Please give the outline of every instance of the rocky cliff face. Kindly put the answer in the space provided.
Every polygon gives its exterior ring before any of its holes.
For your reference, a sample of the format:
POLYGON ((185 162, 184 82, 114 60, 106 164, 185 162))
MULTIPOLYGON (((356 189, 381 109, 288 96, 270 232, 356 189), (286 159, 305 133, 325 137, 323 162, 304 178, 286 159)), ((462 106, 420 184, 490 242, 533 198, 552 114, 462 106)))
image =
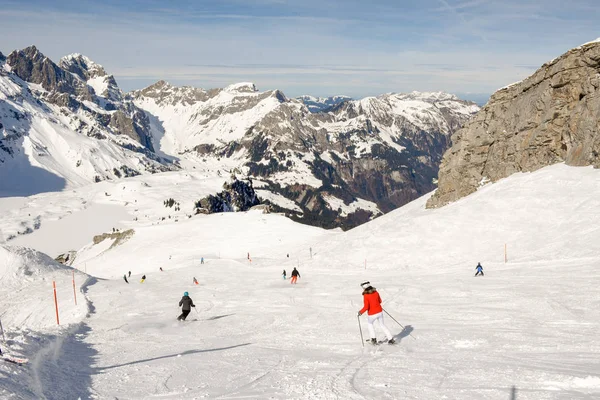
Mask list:
POLYGON ((572 166, 600 165, 600 42, 592 42, 569 51, 560 57, 545 64, 531 76, 521 82, 511 85, 496 92, 485 107, 469 122, 452 137, 452 146, 445 154, 440 168, 438 189, 428 203, 428 207, 438 207, 474 192, 482 184, 489 181, 493 182, 519 171, 533 171, 548 165, 563 162, 572 166))

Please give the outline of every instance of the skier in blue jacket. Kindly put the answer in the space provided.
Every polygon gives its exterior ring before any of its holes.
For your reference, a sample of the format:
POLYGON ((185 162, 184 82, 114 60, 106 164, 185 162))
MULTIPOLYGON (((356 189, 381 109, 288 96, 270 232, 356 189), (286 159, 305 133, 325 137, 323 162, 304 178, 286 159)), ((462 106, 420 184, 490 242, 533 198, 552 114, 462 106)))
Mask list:
POLYGON ((478 265, 476 267, 476 271, 477 271, 475 275, 476 276, 478 276, 480 273, 482 277, 483 275, 484 277, 483 268, 479 262, 478 265))

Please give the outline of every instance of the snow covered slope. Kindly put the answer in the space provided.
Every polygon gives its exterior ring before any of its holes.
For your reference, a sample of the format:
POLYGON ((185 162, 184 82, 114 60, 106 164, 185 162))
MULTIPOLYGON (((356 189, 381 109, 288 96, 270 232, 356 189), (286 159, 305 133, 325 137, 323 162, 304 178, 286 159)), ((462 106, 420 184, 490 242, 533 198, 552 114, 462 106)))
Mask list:
POLYGON ((93 236, 112 231, 113 228, 134 229, 141 227, 164 224, 175 224, 192 216, 195 211, 194 203, 209 194, 214 194, 222 188, 224 178, 219 177, 211 170, 189 173, 181 171, 135 177, 113 181, 106 181, 62 192, 45 193, 25 198, 14 198, 0 199, 0 241, 6 241, 10 244, 33 247, 54 257, 66 252, 79 249, 92 241, 93 236), (172 199, 180 206, 165 207, 165 200, 172 199))
MULTIPOLYGON (((95 311, 72 346, 81 350, 85 363, 78 364, 78 373, 66 369, 64 379, 87 382, 78 392, 52 386, 55 395, 142 399, 156 396, 171 399, 218 398, 331 399, 392 398, 415 399, 509 399, 513 390, 517 399, 590 399, 600 396, 599 344, 596 338, 600 323, 599 270, 600 190, 598 170, 557 165, 532 173, 511 176, 441 209, 425 210, 425 197, 348 232, 329 232, 292 223, 278 216, 255 213, 213 215, 180 223, 145 226, 130 239, 112 249, 87 247, 78 255, 89 271, 104 276, 120 276, 131 268, 133 274, 129 284, 121 278, 98 281, 87 290, 95 311), (356 314, 362 305, 360 282, 367 280, 379 289, 384 307, 403 327, 385 315, 385 320, 399 344, 362 348, 356 314), (176 322, 178 300, 187 290, 197 306, 185 323, 176 322), (281 278, 282 269, 289 271, 297 266, 302 276, 296 286, 281 278), (476 262, 483 263, 485 276, 473 278, 476 262), (143 284, 139 282, 142 273, 148 276, 143 284), (506 243, 508 262, 503 262, 506 243)), ((69 353, 61 361, 73 361, 78 355, 69 353)), ((365 336, 366 321, 360 318, 365 336)))
MULTIPOLYGON (((10 330, 16 327, 22 330, 46 330, 56 328, 56 320, 52 284, 53 280, 58 282, 58 297, 61 305, 60 310, 61 323, 68 324, 81 321, 88 312, 87 305, 83 297, 76 307, 74 301, 72 282, 72 269, 57 263, 45 254, 29 249, 11 246, 0 246, 0 284, 2 288, 3 295, 0 301, 0 307, 3 311, 2 316, 2 321, 4 328, 10 330)), ((77 278, 81 285, 87 277, 78 273, 77 278)))
MULTIPOLYGON (((87 284, 94 281, 84 274, 59 264, 44 254, 28 249, 17 247, 0 245, 0 317, 3 328, 2 342, 0 346, 4 355, 29 358, 29 363, 22 366, 17 366, 6 361, 0 356, 0 397, 4 399, 25 399, 54 398, 50 388, 57 385, 79 387, 77 382, 65 385, 64 377, 77 369, 69 370, 76 362, 69 366, 60 363, 61 353, 68 353, 77 349, 63 350, 63 344, 67 345, 70 339, 82 326, 81 322, 92 310, 82 290, 87 284), (56 283, 56 295, 59 307, 60 326, 57 322, 54 301, 53 281, 56 283), (75 305, 75 293, 78 297, 75 305)), ((77 352, 80 359, 84 359, 83 353, 77 352)))

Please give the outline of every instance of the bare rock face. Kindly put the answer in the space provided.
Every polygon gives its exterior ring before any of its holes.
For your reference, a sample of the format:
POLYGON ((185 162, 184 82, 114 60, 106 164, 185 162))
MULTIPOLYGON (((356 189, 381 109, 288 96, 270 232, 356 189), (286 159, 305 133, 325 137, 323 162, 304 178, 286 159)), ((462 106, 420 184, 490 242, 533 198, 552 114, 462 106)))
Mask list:
POLYGON ((7 57, 7 62, 15 74, 25 81, 33 83, 40 84, 45 90, 76 95, 85 100, 92 100, 92 94, 87 86, 58 66, 47 57, 42 54, 35 46, 31 46, 22 50, 14 51, 7 57))
POLYGON ((521 82, 499 90, 491 98, 488 104, 469 122, 452 136, 452 146, 444 155, 439 173, 438 189, 426 205, 430 208, 439 207, 473 193, 483 183, 496 181, 517 172, 529 172, 553 164, 562 162, 574 166, 600 166, 600 42, 593 42, 571 50, 560 57, 545 64, 531 76, 521 82))
POLYGON ((77 53, 61 58, 58 65, 63 69, 79 76, 82 80, 86 81, 93 78, 105 76, 107 75, 103 67, 95 63, 87 57, 77 53))

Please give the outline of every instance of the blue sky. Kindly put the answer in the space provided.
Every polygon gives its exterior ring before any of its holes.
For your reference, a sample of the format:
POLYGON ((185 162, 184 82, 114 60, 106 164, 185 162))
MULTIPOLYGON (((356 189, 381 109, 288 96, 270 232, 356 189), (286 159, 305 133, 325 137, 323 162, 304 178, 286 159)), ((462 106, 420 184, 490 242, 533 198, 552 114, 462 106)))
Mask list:
POLYGON ((466 97, 479 97, 528 76, 543 63, 574 47, 600 37, 600 11, 594 0, 498 0, 430 0, 412 1, 304 0, 134 1, 48 0, 0 1, 0 51, 5 53, 34 44, 45 54, 56 61, 62 56, 73 52, 83 53, 104 66, 124 90, 142 88, 161 78, 178 85, 184 84, 210 88, 242 81, 253 81, 262 90, 279 88, 289 96, 304 94, 322 95, 344 94, 356 97, 392 92, 445 90, 466 97))

